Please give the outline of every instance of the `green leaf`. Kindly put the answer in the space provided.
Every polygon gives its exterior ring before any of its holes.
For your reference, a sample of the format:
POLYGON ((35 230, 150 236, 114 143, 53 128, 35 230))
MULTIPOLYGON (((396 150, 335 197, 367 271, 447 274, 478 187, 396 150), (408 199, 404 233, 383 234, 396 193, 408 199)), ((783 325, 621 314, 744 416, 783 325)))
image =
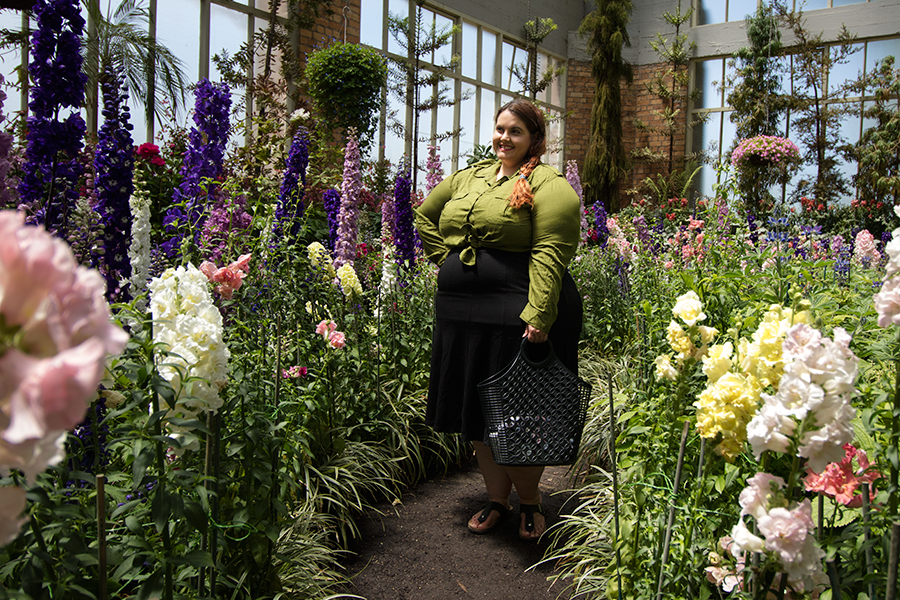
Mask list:
POLYGON ((174 557, 167 559, 168 563, 176 565, 190 565, 198 568, 202 567, 213 568, 215 565, 212 559, 211 552, 198 549, 196 550, 191 550, 184 555, 179 557, 174 557))
POLYGON ((157 488, 151 506, 151 515, 158 532, 162 532, 164 528, 168 526, 169 519, 171 514, 171 498, 165 490, 157 488))

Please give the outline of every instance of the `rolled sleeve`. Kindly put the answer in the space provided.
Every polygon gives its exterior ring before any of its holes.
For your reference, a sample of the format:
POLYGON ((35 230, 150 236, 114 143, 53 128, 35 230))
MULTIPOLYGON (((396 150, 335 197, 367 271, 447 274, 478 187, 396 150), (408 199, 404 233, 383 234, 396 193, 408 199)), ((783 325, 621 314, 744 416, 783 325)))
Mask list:
POLYGON ((557 317, 557 308, 563 277, 570 262, 575 255, 580 238, 580 201, 575 191, 561 175, 557 175, 542 182, 539 188, 535 189, 534 204, 532 211, 532 247, 529 264, 529 286, 528 303, 520 315, 523 321, 543 331, 549 331, 557 317))

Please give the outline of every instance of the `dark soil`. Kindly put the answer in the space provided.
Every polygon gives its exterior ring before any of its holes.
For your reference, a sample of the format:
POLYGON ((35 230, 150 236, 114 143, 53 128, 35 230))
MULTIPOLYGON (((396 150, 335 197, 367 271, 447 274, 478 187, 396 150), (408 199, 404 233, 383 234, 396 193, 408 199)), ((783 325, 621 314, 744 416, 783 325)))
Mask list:
MULTIPOLYGON (((562 581, 551 584, 546 578, 555 571, 551 563, 540 564, 550 543, 549 535, 536 543, 518 539, 518 498, 514 491, 511 500, 514 510, 509 518, 487 535, 469 533, 466 523, 483 506, 487 499, 481 474, 474 461, 461 470, 432 478, 404 494, 400 504, 385 503, 359 520, 360 538, 351 550, 355 553, 343 563, 354 584, 346 592, 371 600, 441 600, 461 598, 490 598, 494 600, 546 600, 571 598, 562 581)), ((574 508, 574 502, 569 501, 567 467, 548 467, 540 484, 549 526, 559 520, 559 515, 574 508)))

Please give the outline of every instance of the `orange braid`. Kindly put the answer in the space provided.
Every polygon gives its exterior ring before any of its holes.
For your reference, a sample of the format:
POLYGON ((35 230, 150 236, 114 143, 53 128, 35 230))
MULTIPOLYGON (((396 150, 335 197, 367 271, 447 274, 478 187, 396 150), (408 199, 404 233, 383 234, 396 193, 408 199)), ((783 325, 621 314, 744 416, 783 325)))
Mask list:
POLYGON ((526 205, 532 208, 534 195, 528 182, 527 178, 540 163, 540 156, 533 156, 530 160, 523 165, 519 170, 520 174, 518 179, 515 184, 512 192, 508 199, 510 207, 516 209, 526 205))

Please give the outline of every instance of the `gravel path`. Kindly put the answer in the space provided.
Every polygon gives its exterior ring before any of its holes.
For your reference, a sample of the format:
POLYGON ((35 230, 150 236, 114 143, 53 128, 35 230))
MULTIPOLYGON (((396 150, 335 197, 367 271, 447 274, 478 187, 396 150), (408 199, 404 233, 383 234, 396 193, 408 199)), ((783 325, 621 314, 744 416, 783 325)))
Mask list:
MULTIPOLYGON (((467 520, 487 501, 478 465, 472 464, 468 468, 426 481, 403 495, 402 502, 393 506, 386 503, 377 507, 381 514, 371 512, 359 521, 361 536, 344 565, 353 580, 353 587, 346 592, 371 600, 444 600, 462 598, 490 598, 494 600, 549 600, 570 598, 561 581, 552 585, 546 579, 553 571, 553 565, 546 564, 527 570, 542 559, 548 544, 546 537, 540 543, 524 542, 518 538, 518 498, 513 491, 514 518, 509 518, 488 535, 474 535, 466 527, 467 520)), ((567 467, 548 467, 542 480, 543 501, 550 525, 556 522, 560 513, 573 507, 574 502, 565 503, 569 493, 553 494, 568 488, 567 467)))

